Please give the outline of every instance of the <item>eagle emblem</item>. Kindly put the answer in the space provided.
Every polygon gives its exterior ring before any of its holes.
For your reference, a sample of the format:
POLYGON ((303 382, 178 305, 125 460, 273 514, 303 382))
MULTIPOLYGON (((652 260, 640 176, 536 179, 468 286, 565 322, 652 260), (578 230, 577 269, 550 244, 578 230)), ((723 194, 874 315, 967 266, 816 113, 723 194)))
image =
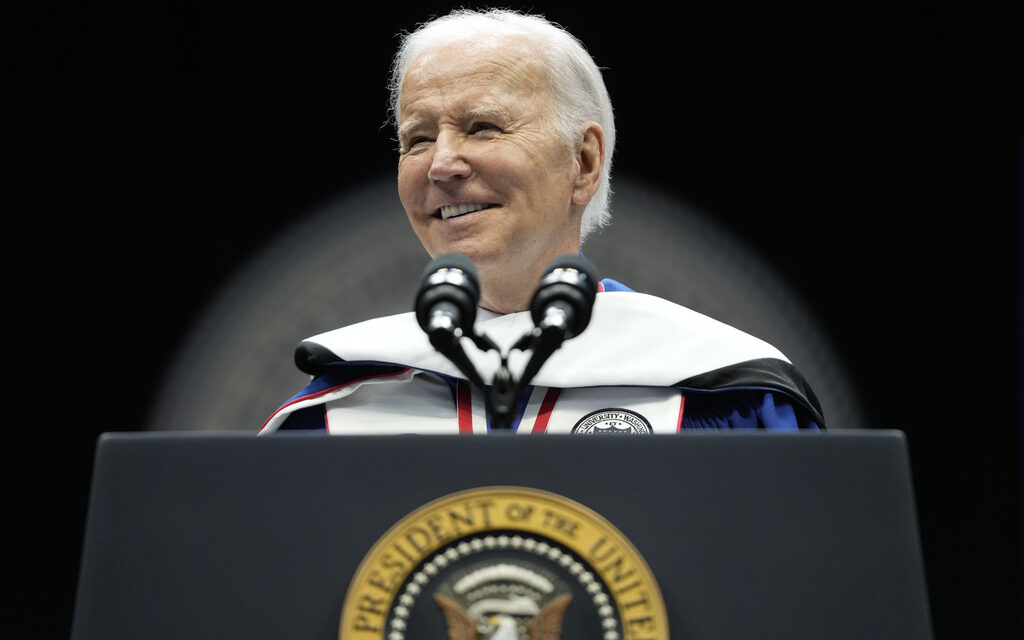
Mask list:
POLYGON ((445 586, 433 596, 445 618, 449 640, 559 640, 565 613, 573 597, 553 580, 536 569, 519 563, 481 564, 445 586))

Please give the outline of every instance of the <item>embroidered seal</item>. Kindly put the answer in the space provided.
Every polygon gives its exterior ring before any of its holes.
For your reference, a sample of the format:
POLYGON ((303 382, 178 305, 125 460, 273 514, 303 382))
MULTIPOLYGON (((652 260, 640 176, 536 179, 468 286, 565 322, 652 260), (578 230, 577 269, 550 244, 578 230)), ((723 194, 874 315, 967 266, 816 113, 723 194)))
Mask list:
POLYGON ((485 487, 452 494, 421 507, 393 526, 367 554, 352 580, 343 605, 339 631, 339 640, 416 640, 420 638, 459 640, 668 640, 667 613, 654 577, 638 552, 617 529, 592 510, 556 494, 520 487, 485 487))
POLYGON ((589 413, 577 422, 570 432, 574 434, 613 435, 648 435, 654 433, 650 422, 643 416, 633 411, 619 408, 608 408, 589 413))

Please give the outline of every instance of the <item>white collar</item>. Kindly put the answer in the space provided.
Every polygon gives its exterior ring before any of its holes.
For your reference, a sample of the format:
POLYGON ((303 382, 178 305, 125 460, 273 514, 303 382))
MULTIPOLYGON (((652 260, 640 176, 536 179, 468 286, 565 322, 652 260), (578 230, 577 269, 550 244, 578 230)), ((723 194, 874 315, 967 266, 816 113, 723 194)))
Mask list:
MULTIPOLYGON (((748 360, 769 357, 789 362, 778 349, 759 339, 699 313, 655 296, 631 292, 604 292, 598 294, 590 324, 581 335, 564 343, 549 359, 533 379, 532 384, 562 388, 607 385, 635 385, 668 386, 695 375, 748 360)), ((393 363, 464 378, 458 369, 434 349, 411 312, 367 321, 314 336, 308 340, 324 346, 343 360, 393 363)), ((480 308, 475 330, 486 335, 506 350, 534 327, 529 311, 501 315, 480 308)), ((467 354, 485 381, 491 380, 500 363, 499 356, 493 352, 482 353, 467 339, 463 339, 467 354)), ((523 369, 530 355, 515 351, 510 355, 509 366, 515 376, 523 369)))

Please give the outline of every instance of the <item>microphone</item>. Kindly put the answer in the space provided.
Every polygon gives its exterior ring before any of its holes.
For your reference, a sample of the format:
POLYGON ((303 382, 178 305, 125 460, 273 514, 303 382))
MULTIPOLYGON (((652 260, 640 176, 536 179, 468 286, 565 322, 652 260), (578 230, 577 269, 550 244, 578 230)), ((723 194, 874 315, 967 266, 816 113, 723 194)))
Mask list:
POLYGON ((551 355, 564 341, 580 334, 589 324, 596 295, 599 279, 596 267, 588 260, 581 256, 565 255, 551 262, 546 268, 532 299, 530 308, 535 327, 531 333, 523 337, 517 348, 533 348, 533 353, 520 378, 520 385, 528 384, 551 355))
POLYGON ((452 251, 438 256, 429 262, 424 272, 414 305, 415 313, 418 323, 428 336, 431 344, 454 364, 474 384, 483 389, 484 382, 460 343, 462 336, 471 337, 479 346, 482 342, 474 329, 477 305, 480 294, 479 278, 475 266, 467 256, 452 251))
POLYGON ((580 334, 589 324, 597 290, 599 278, 596 267, 587 259, 576 255, 565 255, 551 262, 546 268, 533 297, 530 308, 534 323, 543 333, 555 333, 559 338, 558 343, 580 334))
POLYGON ((467 333, 472 335, 480 293, 479 278, 475 266, 467 256, 453 252, 438 255, 425 268, 414 305, 417 321, 424 331, 433 338, 440 331, 458 338, 467 333))

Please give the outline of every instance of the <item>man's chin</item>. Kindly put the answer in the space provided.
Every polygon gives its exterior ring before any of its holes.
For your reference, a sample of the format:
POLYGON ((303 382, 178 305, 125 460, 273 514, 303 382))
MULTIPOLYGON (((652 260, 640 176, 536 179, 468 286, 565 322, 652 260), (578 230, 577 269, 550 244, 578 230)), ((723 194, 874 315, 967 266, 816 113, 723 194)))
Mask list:
POLYGON ((497 252, 474 242, 457 242, 444 244, 434 255, 440 255, 446 253, 452 252, 461 254, 469 258, 478 269, 482 267, 490 267, 499 263, 497 252))

